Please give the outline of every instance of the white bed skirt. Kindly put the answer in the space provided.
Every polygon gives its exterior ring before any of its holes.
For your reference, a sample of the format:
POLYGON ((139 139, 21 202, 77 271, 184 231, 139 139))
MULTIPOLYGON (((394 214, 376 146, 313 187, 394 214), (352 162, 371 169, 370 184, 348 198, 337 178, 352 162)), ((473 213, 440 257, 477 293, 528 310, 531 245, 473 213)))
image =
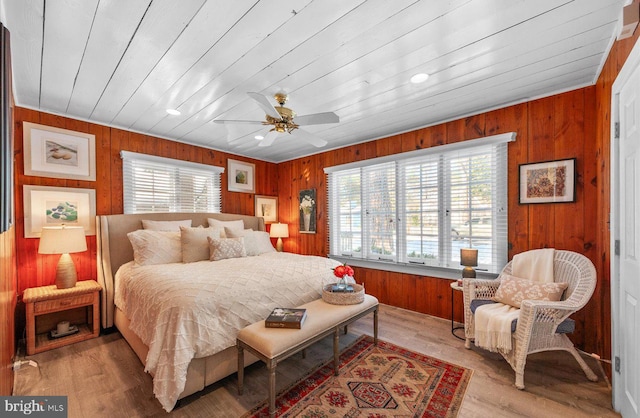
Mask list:
MULTIPOLYGON (((179 397, 180 399, 200 391, 206 386, 210 385, 236 372, 237 372, 237 347, 230 347, 214 355, 202 358, 194 358, 189 365, 187 373, 187 379, 184 390, 179 397)), ((139 358, 142 364, 145 365, 147 354, 149 349, 136 334, 131 331, 129 325, 129 321, 121 310, 116 307, 114 322, 119 331, 139 358)), ((259 360, 249 352, 246 352, 244 358, 245 367, 259 360)))

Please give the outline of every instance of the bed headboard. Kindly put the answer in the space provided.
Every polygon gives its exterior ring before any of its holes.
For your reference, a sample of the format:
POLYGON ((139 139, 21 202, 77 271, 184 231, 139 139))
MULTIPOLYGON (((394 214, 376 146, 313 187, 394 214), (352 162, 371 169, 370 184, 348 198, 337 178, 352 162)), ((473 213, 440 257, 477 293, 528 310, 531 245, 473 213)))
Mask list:
POLYGON ((119 267, 133 259, 133 249, 127 235, 128 233, 142 228, 142 220, 155 220, 159 221, 192 219, 192 226, 208 226, 207 217, 225 221, 242 219, 245 227, 255 230, 266 231, 264 218, 245 215, 218 213, 148 213, 146 214, 125 214, 97 216, 96 226, 97 230, 97 257, 98 281, 103 287, 101 308, 102 324, 103 328, 113 327, 114 308, 114 280, 115 274, 119 267))

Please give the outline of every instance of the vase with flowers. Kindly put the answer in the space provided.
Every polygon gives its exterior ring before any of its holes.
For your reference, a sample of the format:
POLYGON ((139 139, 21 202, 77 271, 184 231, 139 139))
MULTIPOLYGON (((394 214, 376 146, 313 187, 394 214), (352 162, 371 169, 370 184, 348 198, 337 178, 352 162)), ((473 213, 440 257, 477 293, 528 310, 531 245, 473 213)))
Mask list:
POLYGON ((338 279, 336 284, 338 288, 342 289, 346 289, 350 281, 354 281, 354 272, 353 268, 345 263, 334 268, 333 270, 334 274, 338 279))

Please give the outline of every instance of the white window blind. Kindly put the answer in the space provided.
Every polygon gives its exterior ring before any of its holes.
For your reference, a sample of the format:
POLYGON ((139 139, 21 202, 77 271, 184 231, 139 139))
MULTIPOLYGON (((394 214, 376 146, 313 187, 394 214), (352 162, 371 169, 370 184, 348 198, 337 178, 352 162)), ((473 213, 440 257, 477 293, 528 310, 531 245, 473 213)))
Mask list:
POLYGON ((465 146, 445 146, 396 155, 392 161, 387 157, 327 169, 329 205, 329 239, 330 255, 349 258, 454 269, 460 269, 460 248, 475 248, 479 250, 479 268, 492 273, 498 273, 507 262, 507 142, 516 138, 515 134, 464 142, 465 146))
POLYGON ((123 160, 123 183, 124 213, 173 212, 221 212, 221 176, 225 168, 125 151, 121 151, 121 156, 123 160))

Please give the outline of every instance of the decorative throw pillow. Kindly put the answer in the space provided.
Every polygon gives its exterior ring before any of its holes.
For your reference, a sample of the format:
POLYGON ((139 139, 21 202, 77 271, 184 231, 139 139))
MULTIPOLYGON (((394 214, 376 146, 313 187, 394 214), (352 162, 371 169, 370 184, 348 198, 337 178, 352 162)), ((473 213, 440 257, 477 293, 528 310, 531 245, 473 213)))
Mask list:
POLYGON ((244 245, 244 237, 232 238, 221 238, 219 239, 208 237, 210 252, 210 260, 215 261, 224 259, 246 257, 246 251, 244 245))
POLYGON ((236 231, 240 231, 244 230, 244 223, 242 220, 228 221, 222 221, 212 218, 208 218, 208 223, 210 227, 216 227, 222 229, 222 238, 226 237, 224 230, 226 228, 232 229, 236 231))
POLYGON ((143 229, 147 230, 166 231, 170 231, 179 232, 181 226, 188 227, 192 227, 192 221, 190 220, 164 221, 142 220, 143 229))
POLYGON ((215 238, 221 238, 221 229, 212 227, 207 228, 199 227, 186 227, 180 226, 181 236, 182 260, 183 263, 188 263, 206 260, 209 260, 210 256, 208 237, 215 238))
POLYGON ((180 236, 179 232, 148 230, 137 230, 127 234, 133 248, 135 262, 140 265, 150 265, 182 262, 182 256, 180 236))
POLYGON ((519 308, 523 300, 535 300, 558 301, 561 299, 563 293, 568 286, 568 283, 541 283, 504 274, 503 274, 498 288, 495 295, 491 300, 519 308))

